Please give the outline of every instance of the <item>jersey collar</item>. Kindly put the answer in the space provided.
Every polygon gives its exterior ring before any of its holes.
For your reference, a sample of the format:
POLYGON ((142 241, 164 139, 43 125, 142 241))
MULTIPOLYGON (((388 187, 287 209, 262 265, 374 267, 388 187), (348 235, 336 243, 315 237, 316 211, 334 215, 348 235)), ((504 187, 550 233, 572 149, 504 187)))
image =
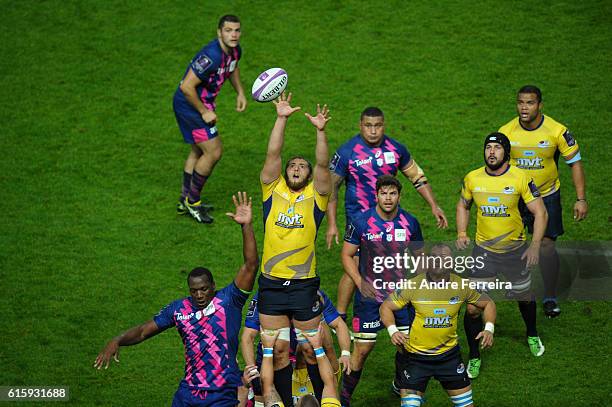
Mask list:
POLYGON ((523 126, 519 118, 518 122, 522 129, 526 131, 533 131, 537 130, 541 127, 544 122, 545 117, 543 113, 542 116, 542 118, 540 122, 536 128, 532 129, 528 129, 523 126))

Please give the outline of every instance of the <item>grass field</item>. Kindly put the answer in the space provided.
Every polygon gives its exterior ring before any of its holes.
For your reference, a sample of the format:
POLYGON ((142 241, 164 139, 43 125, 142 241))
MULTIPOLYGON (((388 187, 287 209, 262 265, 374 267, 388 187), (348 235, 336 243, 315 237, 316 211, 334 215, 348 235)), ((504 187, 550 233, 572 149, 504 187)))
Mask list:
MULTIPOLYGON (((515 91, 526 82, 543 88, 546 113, 570 127, 580 143, 588 182, 589 218, 580 224, 572 222, 570 210, 575 198, 568 170, 561 164, 567 240, 612 241, 610 177, 612 165, 605 135, 611 126, 612 86, 612 9, 610 1, 552 2, 443 2, 383 2, 322 1, 317 3, 226 1, 205 2, 85 1, 1 1, 0 116, 0 182, 2 223, 0 237, 0 385, 68 385, 73 405, 168 405, 183 373, 183 348, 174 331, 123 351, 121 363, 104 372, 91 369, 97 353, 110 337, 153 316, 163 305, 186 294, 185 271, 202 264, 213 270, 219 287, 230 282, 241 261, 239 228, 221 214, 231 208, 231 192, 246 190, 259 201, 258 177, 274 115, 272 105, 251 103, 245 113, 234 112, 235 95, 228 83, 218 99, 219 126, 226 152, 203 194, 218 208, 214 226, 202 226, 174 214, 186 149, 177 128, 171 106, 173 93, 191 56, 214 36, 218 17, 226 12, 240 15, 243 25, 241 73, 247 90, 258 73, 271 66, 285 67, 297 105, 310 112, 318 102, 330 104, 333 118, 328 127, 331 151, 358 131, 359 112, 368 105, 378 105, 386 113, 387 133, 405 143, 426 172, 452 226, 461 177, 481 163, 482 137, 514 117, 515 91)), ((514 303, 500 304, 495 348, 486 353, 481 377, 474 384, 474 400, 481 406, 608 405, 612 390, 607 377, 610 370, 610 302, 566 302, 560 319, 537 321, 547 351, 541 359, 532 358, 523 339, 524 327, 514 303)), ((400 402, 388 393, 394 357, 386 334, 382 334, 355 395, 355 406, 395 406, 400 402)), ((306 119, 298 116, 289 121, 285 153, 314 155, 314 133, 306 119)), ((420 219, 426 239, 451 240, 455 230, 438 231, 424 202, 406 185, 402 204, 420 219)), ((335 299, 336 283, 342 273, 338 246, 327 252, 319 235, 318 252, 322 285, 335 299)), ((451 405, 439 385, 433 382, 428 389, 429 406, 451 405)), ((261 244, 261 211, 256 207, 256 230, 261 244)))

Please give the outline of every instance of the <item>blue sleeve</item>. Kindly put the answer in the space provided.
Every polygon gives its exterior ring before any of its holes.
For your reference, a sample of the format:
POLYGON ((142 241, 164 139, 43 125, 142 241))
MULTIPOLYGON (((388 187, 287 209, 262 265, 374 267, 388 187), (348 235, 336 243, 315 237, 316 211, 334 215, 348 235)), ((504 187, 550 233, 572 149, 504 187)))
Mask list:
POLYGON ((322 289, 318 292, 323 300, 323 316, 327 324, 329 324, 333 321, 340 316, 338 312, 330 298, 326 294, 322 289))
POLYGON ((164 330, 169 328, 175 326, 174 314, 175 306, 175 302, 169 304, 159 311, 158 315, 155 315, 153 319, 156 324, 160 330, 164 330))
POLYGON ((347 144, 343 144, 335 153, 330 162, 329 169, 336 174, 343 178, 347 177, 348 171, 348 158, 350 155, 350 148, 347 144))
POLYGON ((219 65, 219 57, 214 50, 205 47, 194 57, 190 64, 190 67, 199 79, 203 81, 207 79, 210 74, 216 71, 219 65))
POLYGON ((345 241, 354 245, 359 246, 361 242, 361 229, 359 220, 353 220, 352 222, 347 224, 345 230, 344 241, 345 241))
POLYGON ((260 326, 259 315, 257 306, 258 300, 258 295, 256 294, 251 300, 246 314, 244 326, 249 328, 254 329, 258 331, 260 330, 260 326))
POLYGON ((397 143, 397 149, 400 156, 399 164, 399 168, 400 170, 406 167, 410 161, 411 157, 410 153, 404 145, 400 143, 397 143))
POLYGON ((225 298, 224 302, 225 301, 234 307, 241 310, 245 304, 250 294, 242 292, 233 282, 221 290, 225 298))

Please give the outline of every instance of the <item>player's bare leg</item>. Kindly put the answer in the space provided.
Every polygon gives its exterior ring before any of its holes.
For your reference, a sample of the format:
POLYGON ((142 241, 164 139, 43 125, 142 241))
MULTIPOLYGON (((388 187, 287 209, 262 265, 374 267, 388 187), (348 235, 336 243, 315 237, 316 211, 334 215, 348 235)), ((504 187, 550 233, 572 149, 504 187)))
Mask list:
MULTIPOLYGON (((293 406, 292 395, 292 374, 293 370, 289 360, 289 342, 284 340, 277 340, 274 347, 274 355, 273 359, 274 367, 274 385, 281 398, 286 406, 293 406)), ((268 315, 260 313, 260 325, 263 330, 275 330, 290 329, 290 321, 288 317, 283 315, 268 315)))

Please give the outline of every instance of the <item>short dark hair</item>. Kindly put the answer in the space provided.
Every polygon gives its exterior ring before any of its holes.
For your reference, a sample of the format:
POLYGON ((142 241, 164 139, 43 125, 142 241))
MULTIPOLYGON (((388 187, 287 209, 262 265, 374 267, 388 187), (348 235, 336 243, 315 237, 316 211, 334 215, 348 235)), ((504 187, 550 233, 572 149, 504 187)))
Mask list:
POLYGON ((453 253, 453 249, 452 248, 449 244, 441 242, 437 242, 431 246, 430 253, 431 254, 434 250, 435 249, 440 249, 447 248, 450 250, 451 254, 453 253))
POLYGON ((218 29, 222 29, 225 23, 227 22, 236 23, 240 23, 240 19, 237 16, 229 14, 221 17, 218 24, 218 29))
POLYGON ((300 398, 299 405, 299 407, 319 407, 320 405, 318 401, 315 396, 311 394, 307 394, 300 398))
POLYGON ((538 103, 542 103, 542 95, 541 91, 537 86, 533 85, 526 85, 519 89, 518 94, 535 94, 537 97, 538 103))
POLYGON ((378 177, 376 183, 376 193, 378 193, 381 188, 389 186, 394 186, 398 189, 398 193, 401 193, 402 187, 402 185, 399 180, 395 177, 391 175, 387 174, 378 177))
POLYGON ((197 267, 193 269, 192 269, 188 275, 187 280, 189 284, 190 279, 199 278, 203 277, 208 280, 211 284, 214 284, 214 280, 212 274, 207 268, 201 267, 197 267))
POLYGON ((302 156, 297 155, 292 157, 286 162, 284 170, 284 176, 286 176, 287 172, 287 170, 291 162, 296 159, 301 159, 307 162, 307 163, 309 170, 309 177, 312 175, 313 171, 312 165, 310 161, 304 157, 302 156))
POLYGON ((361 119, 362 121, 365 116, 372 117, 382 117, 384 120, 384 115, 382 111, 382 110, 377 107, 368 107, 361 112, 360 121, 361 119))

